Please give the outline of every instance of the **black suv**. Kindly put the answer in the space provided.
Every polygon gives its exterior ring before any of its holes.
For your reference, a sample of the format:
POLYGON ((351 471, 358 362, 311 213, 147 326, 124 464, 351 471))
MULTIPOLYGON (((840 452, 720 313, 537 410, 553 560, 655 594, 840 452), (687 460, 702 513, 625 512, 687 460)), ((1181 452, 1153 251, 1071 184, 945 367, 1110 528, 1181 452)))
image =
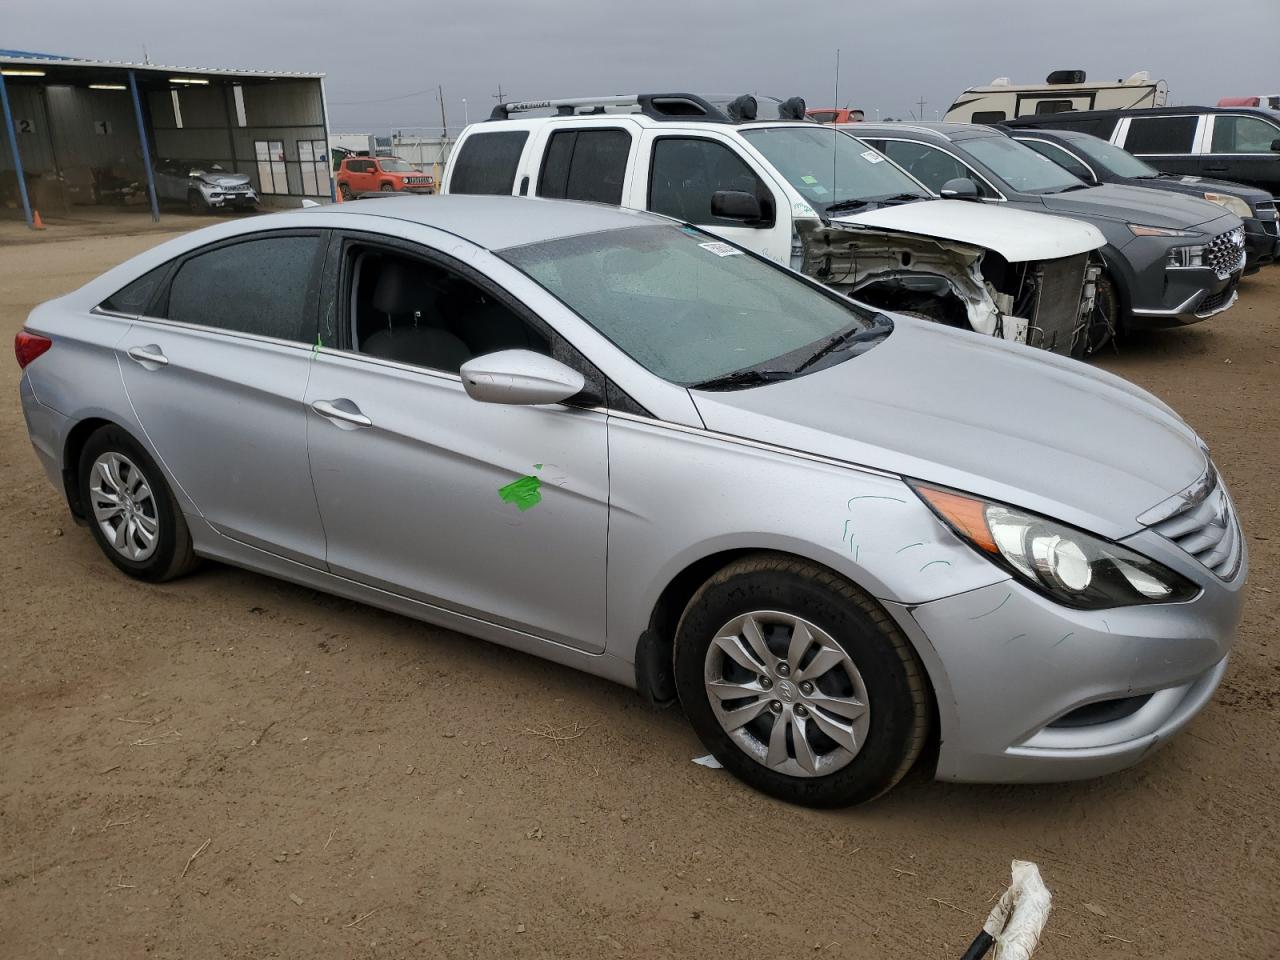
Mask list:
POLYGON ((1004 121, 1006 127, 1076 130, 1106 139, 1164 172, 1217 178, 1258 187, 1275 196, 1280 195, 1280 111, 1243 107, 1201 107, 1194 106, 1100 111, 1070 111, 1056 114, 1025 117, 1004 121))
POLYGON ((1160 172, 1145 161, 1101 138, 1071 130, 1019 129, 1008 130, 1013 138, 1053 161, 1083 181, 1093 185, 1105 183, 1144 187, 1192 196, 1218 204, 1241 218, 1245 229, 1247 261, 1246 273, 1256 272, 1262 265, 1274 262, 1280 254, 1280 225, 1274 200, 1269 192, 1242 184, 1160 172))

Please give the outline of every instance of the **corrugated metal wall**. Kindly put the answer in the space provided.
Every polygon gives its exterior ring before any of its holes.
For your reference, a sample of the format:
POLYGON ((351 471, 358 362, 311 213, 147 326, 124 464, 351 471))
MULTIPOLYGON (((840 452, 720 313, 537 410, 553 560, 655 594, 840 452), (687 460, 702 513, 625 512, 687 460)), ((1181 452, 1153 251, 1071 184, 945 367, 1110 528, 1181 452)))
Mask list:
MULTIPOLYGON (((17 137, 25 173, 29 178, 55 169, 53 145, 44 98, 44 88, 39 85, 7 81, 6 88, 15 125, 18 129, 17 137)), ((13 172, 12 150, 2 123, 0 123, 0 140, 3 148, 0 152, 0 171, 13 172)))
MULTIPOLYGON (((256 189, 263 189, 255 154, 255 142, 262 141, 282 143, 289 195, 304 196, 297 141, 325 141, 321 88, 319 80, 279 80, 242 86, 246 127, 238 126, 232 86, 191 87, 178 92, 183 128, 176 127, 170 91, 152 91, 147 96, 155 132, 156 156, 179 159, 203 159, 217 161, 238 172, 250 175, 256 189)), ((308 196, 328 197, 323 191, 308 196)), ((328 159, 326 145, 322 159, 328 159)))
MULTIPOLYGON (((127 91, 102 91, 62 85, 46 87, 48 108, 55 160, 63 174, 73 168, 114 167, 138 177, 143 173, 142 152, 130 95, 127 91)), ((31 162, 24 155, 24 164, 31 162)))

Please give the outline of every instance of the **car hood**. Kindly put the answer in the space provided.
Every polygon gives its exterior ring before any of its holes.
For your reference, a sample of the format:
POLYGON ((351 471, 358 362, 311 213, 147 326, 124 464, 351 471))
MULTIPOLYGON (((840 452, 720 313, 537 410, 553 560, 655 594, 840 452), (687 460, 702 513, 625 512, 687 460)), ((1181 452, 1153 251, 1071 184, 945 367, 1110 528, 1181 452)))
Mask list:
POLYGON ((729 392, 690 391, 709 430, 887 471, 975 493, 1023 507, 1114 539, 1137 532, 1139 514, 1191 485, 1205 470, 1206 457, 1194 432, 1165 404, 1128 382, 1070 359, 965 331, 895 316, 895 329, 886 339, 861 355, 797 379, 729 392))
POLYGON ((1135 186, 1149 186, 1193 194, 1201 194, 1205 192, 1216 192, 1248 200, 1252 205, 1273 200, 1272 195, 1264 190, 1237 183, 1186 175, 1176 175, 1166 174, 1148 181, 1140 180, 1133 181, 1135 186))
POLYGON ((197 178, 206 183, 215 186, 221 187, 242 186, 250 183, 250 177, 245 174, 221 173, 206 173, 197 178))
POLYGON ((1154 191, 1147 188, 1115 184, 1106 184, 1082 190, 1072 190, 1064 193, 1041 195, 1042 203, 1048 212, 1088 217, 1095 216, 1152 226, 1179 229, 1198 226, 1222 216, 1224 208, 1204 200, 1166 191, 1154 191))
POLYGON ((1056 259, 1097 249, 1106 242, 1101 232, 1090 224, 1062 217, 1052 217, 1036 212, 1008 209, 957 200, 924 200, 834 217, 831 223, 844 226, 885 229, 956 241, 993 250, 1010 262, 1056 259))

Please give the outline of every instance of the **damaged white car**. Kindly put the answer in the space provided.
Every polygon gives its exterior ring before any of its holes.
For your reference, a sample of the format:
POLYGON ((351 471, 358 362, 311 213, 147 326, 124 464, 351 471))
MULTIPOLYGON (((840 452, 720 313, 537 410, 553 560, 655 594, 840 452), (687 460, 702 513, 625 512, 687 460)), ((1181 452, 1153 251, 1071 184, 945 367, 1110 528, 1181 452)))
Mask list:
POLYGON ((468 126, 454 151, 442 193, 507 194, 599 202, 664 214, 719 234, 766 257, 800 270, 869 304, 1068 354, 1083 352, 1083 331, 1094 308, 1095 251, 1106 241, 1096 227, 1074 220, 934 197, 926 187, 880 153, 841 130, 804 120, 804 101, 710 98, 687 94, 644 94, 628 96, 499 104, 488 121, 468 126))

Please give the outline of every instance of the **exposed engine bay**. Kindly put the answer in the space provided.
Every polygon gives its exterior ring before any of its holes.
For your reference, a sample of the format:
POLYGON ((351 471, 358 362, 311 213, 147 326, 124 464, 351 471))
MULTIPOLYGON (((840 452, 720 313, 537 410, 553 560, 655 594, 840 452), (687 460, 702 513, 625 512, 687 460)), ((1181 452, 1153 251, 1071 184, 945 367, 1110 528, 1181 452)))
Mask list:
POLYGON ((802 272, 873 307, 918 315, 940 322, 1067 355, 1082 355, 1085 343, 1085 333, 1094 308, 1099 267, 1092 262, 1088 251, 1052 259, 1011 262, 994 250, 967 243, 848 222, 798 219, 795 223, 802 250, 802 272))

